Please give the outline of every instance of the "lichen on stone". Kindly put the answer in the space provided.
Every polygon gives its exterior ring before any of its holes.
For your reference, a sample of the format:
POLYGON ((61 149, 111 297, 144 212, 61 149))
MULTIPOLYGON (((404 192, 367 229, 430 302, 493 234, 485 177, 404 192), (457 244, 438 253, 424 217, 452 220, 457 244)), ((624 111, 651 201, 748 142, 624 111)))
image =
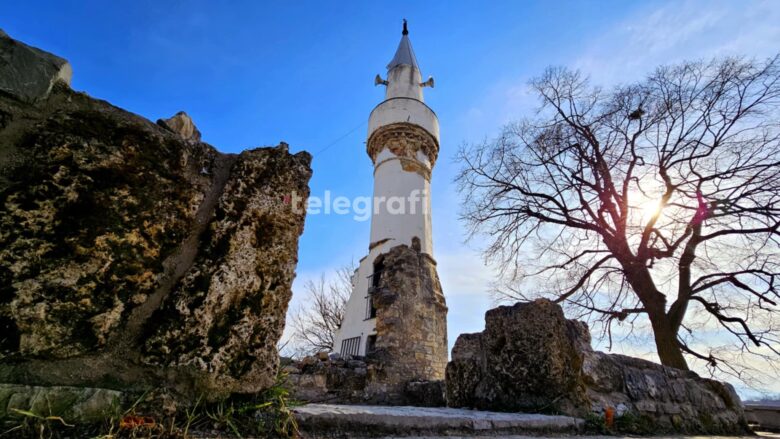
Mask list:
POLYGON ((58 83, 44 99, 30 102, 0 93, 0 380, 23 385, 60 385, 142 389, 166 387, 186 399, 206 393, 210 399, 232 392, 258 392, 273 384, 279 359, 275 346, 281 335, 297 259, 297 240, 302 232, 305 213, 284 202, 294 193, 307 197, 311 157, 306 153, 290 154, 286 148, 259 148, 236 155, 223 154, 195 137, 174 132, 58 83))

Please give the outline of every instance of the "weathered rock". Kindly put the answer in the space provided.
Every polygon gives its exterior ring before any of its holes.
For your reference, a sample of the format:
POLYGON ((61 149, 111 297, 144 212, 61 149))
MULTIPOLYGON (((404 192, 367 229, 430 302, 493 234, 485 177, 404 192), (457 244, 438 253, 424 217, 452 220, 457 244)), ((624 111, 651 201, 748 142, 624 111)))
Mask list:
POLYGON ((586 349, 583 353, 583 380, 586 386, 591 412, 603 413, 608 406, 616 409, 616 413, 628 412, 664 429, 691 433, 730 434, 746 432, 747 424, 740 399, 731 385, 717 381, 700 377, 695 373, 662 366, 646 360, 620 355, 612 355, 586 349))
POLYGON ((215 398, 230 392, 256 392, 273 383, 278 363, 276 344, 282 331, 297 260, 297 239, 302 232, 305 213, 287 202, 293 193, 307 197, 310 156, 306 153, 291 154, 282 148, 261 148, 234 155, 221 154, 209 145, 184 138, 147 120, 57 84, 47 98, 33 104, 0 94, 0 113, 6 121, 0 132, 0 382, 37 385, 68 385, 140 390, 170 385, 179 394, 215 398))
MULTIPOLYGON (((7 93, 21 100, 32 102, 46 98, 56 83, 61 82, 70 85, 72 74, 72 68, 66 60, 10 38, 6 33, 0 30, 0 91, 7 93)), ((0 129, 3 123, 0 119, 0 129)))
POLYGON ((0 109, 18 117, 0 133, 0 175, 0 290, 0 326, 5 336, 0 341, 0 350, 4 355, 67 358, 105 348, 112 334, 130 335, 120 330, 133 309, 143 305, 167 279, 165 264, 191 232, 206 193, 215 192, 214 181, 198 172, 203 166, 214 168, 219 154, 206 144, 189 145, 144 119, 60 86, 41 106, 29 106, 0 98, 0 109))
POLYGON ((420 407, 446 407, 445 383, 442 379, 437 381, 411 381, 406 383, 404 393, 407 404, 420 407))
POLYGON ((290 373, 287 377, 285 384, 294 399, 309 402, 321 402, 325 401, 343 403, 373 402, 370 395, 366 393, 366 387, 370 377, 369 366, 373 375, 373 367, 362 361, 353 360, 347 361, 316 361, 316 357, 304 357, 301 362, 297 363, 297 373, 290 373))
POLYGON ((346 367, 351 368, 365 368, 368 364, 364 361, 356 359, 351 359, 346 361, 346 367))
POLYGON ((614 409, 618 416, 628 416, 645 421, 659 432, 664 430, 697 433, 742 433, 747 429, 739 398, 730 385, 700 377, 694 373, 666 367, 645 360, 593 351, 590 346, 590 336, 584 323, 565 319, 561 307, 547 300, 537 301, 500 307, 486 312, 486 329, 481 333, 460 335, 453 348, 452 361, 448 364, 446 381, 448 405, 500 411, 520 411, 551 412, 582 416, 592 413, 602 416, 607 407, 614 409))
MULTIPOLYGON (((299 367, 302 373, 298 376, 290 376, 288 384, 295 399, 314 402, 367 403, 378 404, 444 406, 442 383, 447 357, 446 305, 436 270, 436 263, 430 256, 419 251, 419 246, 398 245, 380 256, 384 268, 378 285, 373 292, 373 303, 376 309, 376 342, 373 351, 365 357, 349 357, 317 362, 316 357, 304 357, 299 367)), ((324 354, 320 359, 328 359, 324 354)))
POLYGON ((60 417, 68 422, 97 422, 117 413, 123 401, 123 394, 117 391, 105 389, 68 387, 58 386, 50 387, 26 386, 0 383, 0 419, 13 418, 20 418, 24 416, 18 411, 24 411, 41 417, 52 416, 60 417))
POLYGON ((452 360, 447 370, 448 401, 451 406, 469 406, 489 410, 518 411, 555 411, 580 415, 585 413, 575 410, 585 405, 585 389, 580 379, 581 359, 574 342, 572 323, 567 322, 560 307, 550 302, 519 303, 511 307, 505 306, 489 310, 486 314, 486 327, 482 334, 467 334, 457 339, 452 352, 452 360))
POLYGON ((282 366, 282 372, 288 374, 299 374, 301 370, 297 367, 293 365, 284 365, 286 366, 282 366))
POLYGON ((157 365, 193 366, 220 377, 214 384, 221 389, 249 393, 263 390, 273 383, 279 359, 276 343, 281 337, 295 272, 298 238, 303 231, 304 211, 294 212, 290 204, 283 202, 290 193, 308 195, 307 181, 311 173, 308 154, 294 156, 277 148, 244 151, 233 165, 211 222, 206 230, 194 263, 160 308, 148 321, 146 330, 145 363, 157 365))
POLYGON ((200 142, 201 138, 201 134, 188 114, 182 111, 180 111, 170 118, 164 119, 160 119, 157 121, 158 125, 168 129, 180 135, 185 140, 196 142, 200 142))

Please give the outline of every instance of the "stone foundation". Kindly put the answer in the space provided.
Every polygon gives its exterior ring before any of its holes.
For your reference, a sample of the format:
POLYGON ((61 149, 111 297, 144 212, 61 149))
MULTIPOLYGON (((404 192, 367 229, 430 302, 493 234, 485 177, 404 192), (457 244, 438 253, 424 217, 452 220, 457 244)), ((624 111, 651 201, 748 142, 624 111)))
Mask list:
POLYGON ((285 382, 294 399, 311 403, 374 404, 382 405, 393 404, 403 404, 430 407, 441 407, 446 406, 443 381, 409 381, 391 391, 381 382, 385 365, 373 358, 356 357, 344 359, 335 354, 332 359, 325 355, 320 358, 314 356, 306 357, 301 361, 291 362, 282 369, 287 374, 285 382))

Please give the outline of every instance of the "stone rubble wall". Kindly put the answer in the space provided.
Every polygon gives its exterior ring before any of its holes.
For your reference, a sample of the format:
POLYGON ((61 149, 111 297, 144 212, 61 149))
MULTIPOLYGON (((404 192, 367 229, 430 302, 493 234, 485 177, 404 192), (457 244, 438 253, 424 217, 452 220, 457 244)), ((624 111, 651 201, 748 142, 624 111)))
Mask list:
POLYGON ((748 431, 739 397, 729 384, 699 377, 694 373, 667 367, 641 359, 592 351, 587 326, 581 322, 566 319, 560 306, 547 300, 540 300, 495 308, 487 312, 485 330, 481 333, 461 335, 456 341, 446 373, 447 402, 450 407, 465 407, 483 410, 559 413, 581 417, 594 415, 602 419, 606 409, 610 407, 618 418, 624 416, 653 426, 655 432, 670 431, 691 433, 740 434, 748 431))
POLYGON ((436 261, 419 249, 419 241, 415 241, 412 247, 399 244, 380 256, 384 268, 378 286, 370 293, 376 310, 376 349, 364 358, 329 358, 327 352, 318 357, 307 357, 284 368, 290 374, 288 380, 294 396, 300 399, 313 402, 329 402, 444 406, 443 380, 447 362, 446 305, 436 270, 436 261))
POLYGON ((398 245, 380 256, 384 267, 378 287, 372 292, 376 315, 376 349, 365 357, 343 358, 336 354, 330 356, 325 352, 291 363, 283 369, 288 374, 288 385, 296 399, 313 402, 368 403, 373 404, 439 406, 445 405, 443 380, 447 362, 447 308, 436 271, 436 262, 428 255, 406 245, 398 245))
POLYGON ((373 302, 376 309, 376 351, 374 355, 384 363, 385 384, 401 384, 411 380, 443 380, 447 362, 447 329, 446 322, 447 308, 436 269, 436 263, 431 257, 415 248, 404 245, 397 245, 381 256, 384 268, 379 285, 373 295, 373 302))
POLYGON ((390 394, 376 381, 382 379, 382 369, 384 365, 372 358, 360 357, 351 357, 343 358, 339 355, 322 352, 317 356, 308 356, 299 361, 288 360, 282 370, 285 376, 285 385, 289 390, 293 399, 313 403, 361 404, 396 405, 400 404, 424 407, 442 407, 446 405, 444 397, 444 381, 430 381, 414 380, 406 382, 403 387, 390 394))

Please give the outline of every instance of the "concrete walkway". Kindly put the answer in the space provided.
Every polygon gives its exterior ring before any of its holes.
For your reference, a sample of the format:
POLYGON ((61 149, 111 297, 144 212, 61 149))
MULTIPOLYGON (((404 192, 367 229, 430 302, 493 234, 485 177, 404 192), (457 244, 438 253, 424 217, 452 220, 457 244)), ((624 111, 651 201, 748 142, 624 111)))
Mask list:
MULTIPOLYGON (((541 437, 574 437, 583 431, 584 421, 574 417, 516 413, 503 413, 447 408, 433 408, 402 406, 369 406, 353 405, 309 404, 292 410, 306 438, 323 438, 444 439, 537 439, 541 437)), ((705 439, 700 436, 657 436, 653 438, 694 439, 705 439)), ((762 437, 780 439, 780 434, 759 433, 759 437, 750 435, 751 439, 762 437)), ((619 439, 615 436, 597 436, 584 436, 588 439, 619 439)), ((706 439, 717 439, 713 435, 706 439)), ((740 439, 732 436, 727 439, 740 439)))
POLYGON ((436 436, 461 434, 471 436, 478 434, 488 435, 522 433, 538 435, 545 434, 575 434, 583 429, 584 421, 573 417, 515 413, 502 413, 449 408, 432 408, 401 406, 374 406, 311 404, 293 409, 293 411, 302 429, 311 437, 326 437, 343 436, 345 432, 350 432, 349 437, 371 436, 414 435, 427 435, 436 436))

